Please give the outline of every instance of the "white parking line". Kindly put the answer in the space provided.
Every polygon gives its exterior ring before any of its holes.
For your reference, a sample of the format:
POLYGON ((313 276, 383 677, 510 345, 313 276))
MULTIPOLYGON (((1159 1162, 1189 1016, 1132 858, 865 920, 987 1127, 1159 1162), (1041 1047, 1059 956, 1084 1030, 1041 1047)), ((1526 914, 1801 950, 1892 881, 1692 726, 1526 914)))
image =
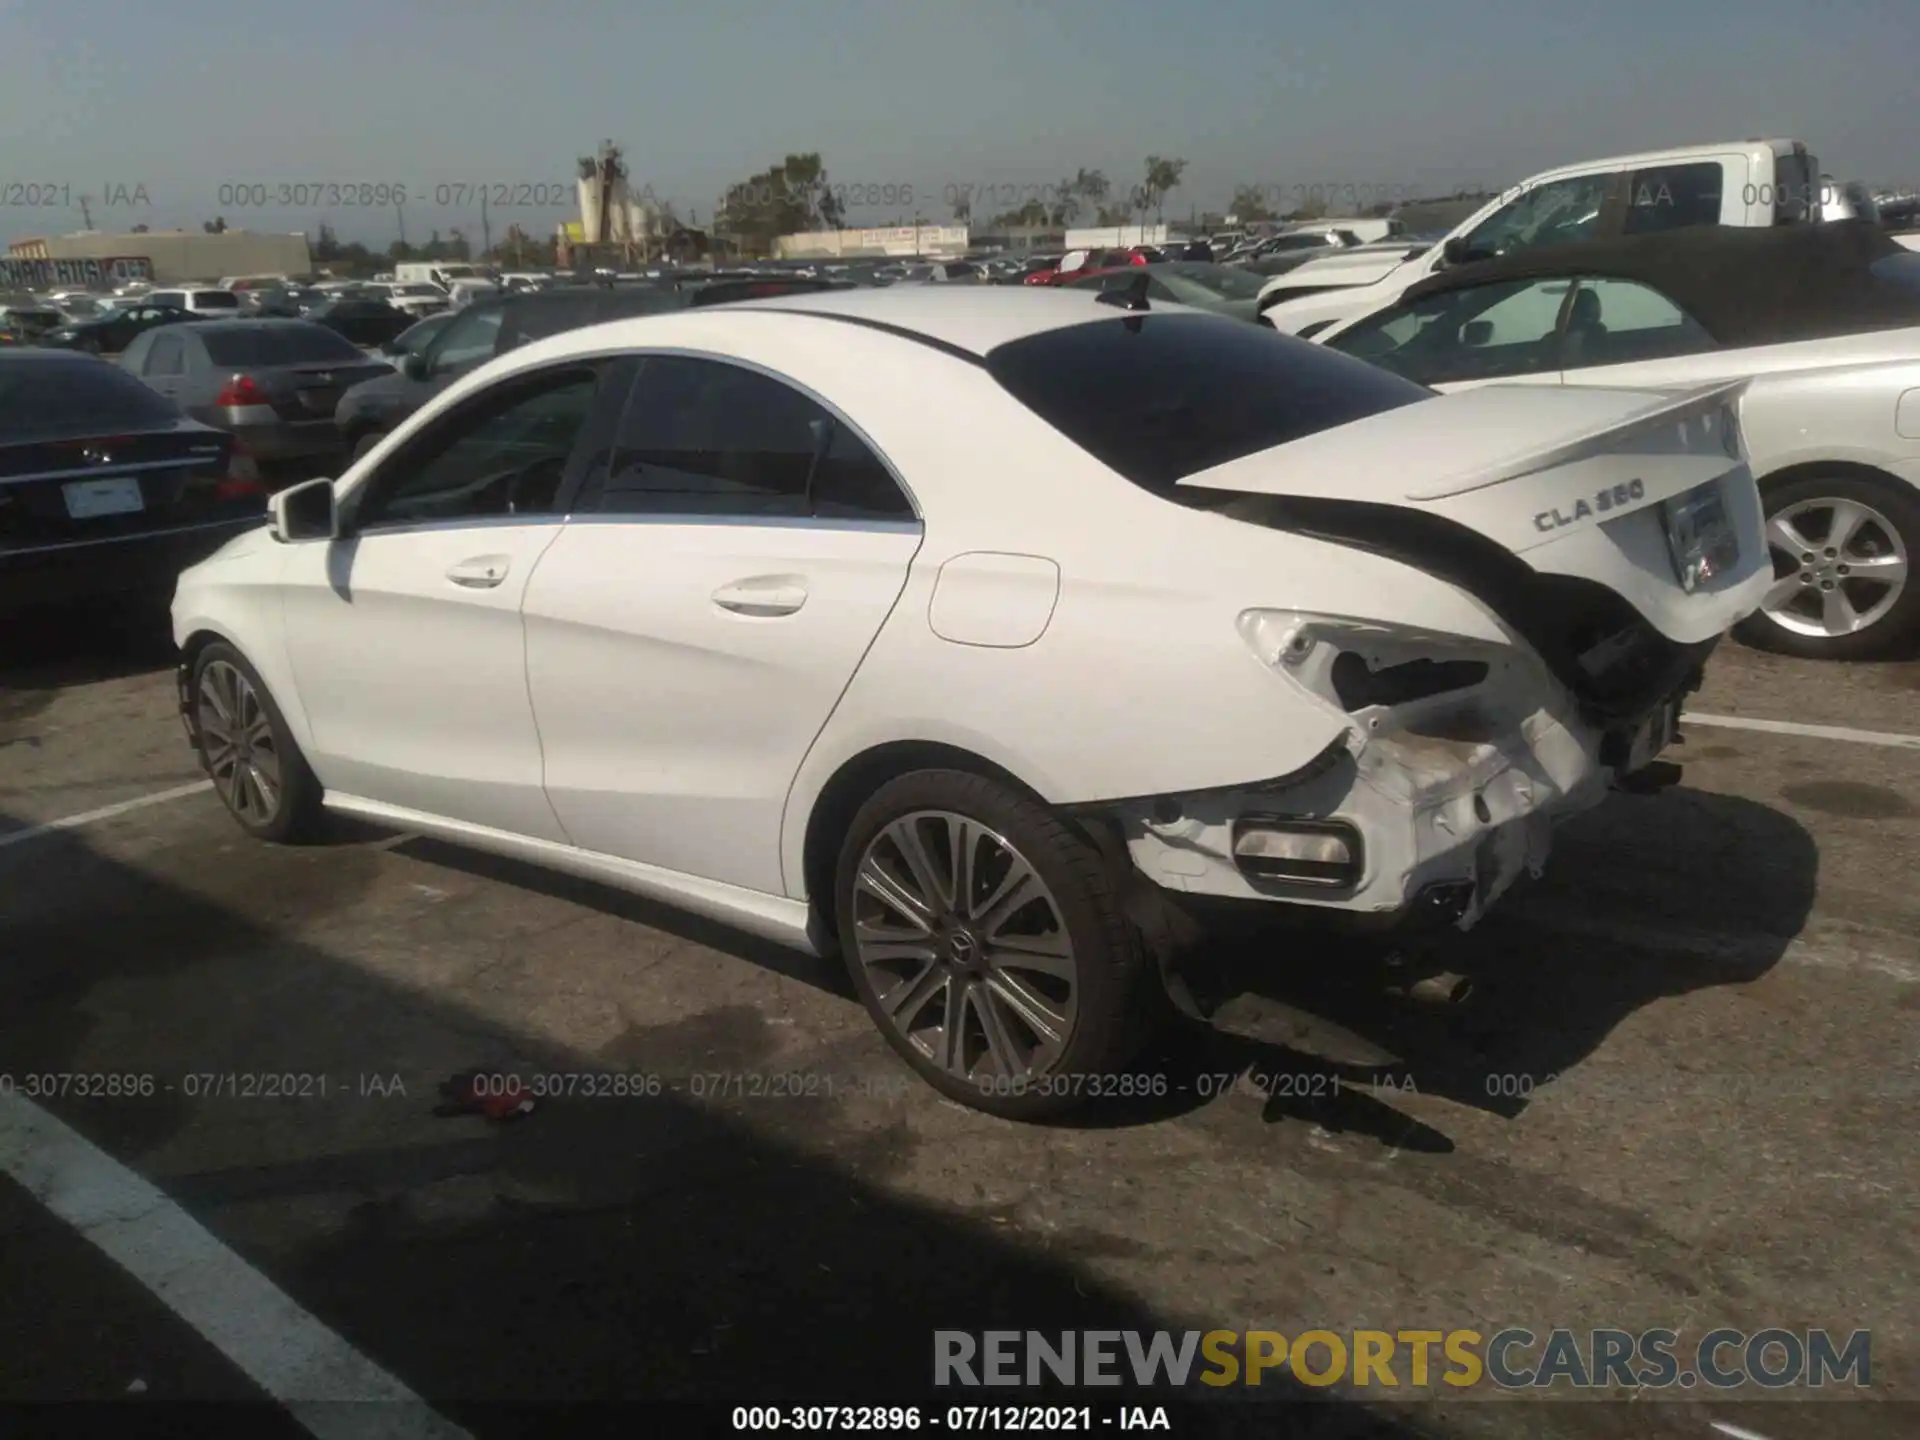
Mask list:
POLYGON ((1894 748, 1920 749, 1920 735, 1860 730, 1848 728, 1732 716, 1725 716, 1685 712, 1681 725, 1698 724, 1703 726, 1745 730, 1894 748))
POLYGON ((0 848, 22 843, 49 834, 74 828, 149 806, 201 793, 212 788, 211 780, 203 780, 65 817, 0 836, 0 848))
POLYGON ((130 1274, 239 1368, 313 1435, 331 1440, 470 1440, 469 1436, 301 1308, 156 1188, 49 1113, 15 1093, 0 1092, 0 1173, 7 1174, 130 1274))

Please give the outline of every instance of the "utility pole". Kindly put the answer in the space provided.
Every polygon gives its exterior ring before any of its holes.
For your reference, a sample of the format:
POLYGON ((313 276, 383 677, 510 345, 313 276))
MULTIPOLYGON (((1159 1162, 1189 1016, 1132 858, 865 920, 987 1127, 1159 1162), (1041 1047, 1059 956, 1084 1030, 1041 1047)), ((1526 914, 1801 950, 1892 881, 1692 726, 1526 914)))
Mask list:
POLYGON ((398 228, 398 240, 401 247, 406 247, 406 235, 404 219, 404 201, 396 200, 395 205, 398 228))
POLYGON ((492 250, 489 213, 486 187, 481 188, 481 215, 483 231, 483 249, 481 257, 483 261, 490 255, 492 250))
POLYGON ((79 205, 82 211, 83 221, 83 229, 91 231, 93 227, 90 212, 90 204, 92 197, 83 194, 79 199, 79 205))

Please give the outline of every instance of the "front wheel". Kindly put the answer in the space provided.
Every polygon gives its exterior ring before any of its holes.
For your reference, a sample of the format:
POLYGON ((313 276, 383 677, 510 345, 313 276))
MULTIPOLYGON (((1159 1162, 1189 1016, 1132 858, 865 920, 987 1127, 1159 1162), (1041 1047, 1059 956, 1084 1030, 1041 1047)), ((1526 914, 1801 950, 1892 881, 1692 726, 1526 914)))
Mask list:
POLYGON ((1739 638, 1757 647, 1813 660, 1867 660, 1884 658, 1910 643, 1920 631, 1920 586, 1911 582, 1910 563, 1920 548, 1920 496, 1892 483, 1844 475, 1796 479, 1766 491, 1767 537, 1775 578, 1758 611, 1737 628, 1739 638))
POLYGON ((1140 934, 1123 917, 1113 878, 1098 850, 1043 805, 999 782, 966 772, 933 770, 905 774, 880 788, 858 812, 843 843, 836 876, 838 933, 855 988, 889 1043, 929 1084, 966 1105, 1007 1118, 1039 1119, 1073 1110, 1112 1088, 1102 1084, 1136 1055, 1158 1013, 1150 987, 1158 981, 1140 934))
POLYGON ((196 742, 205 768, 225 807, 242 828, 256 838, 283 843, 312 838, 321 821, 321 789, 260 677, 234 647, 217 641, 200 652, 193 665, 189 694, 196 742))

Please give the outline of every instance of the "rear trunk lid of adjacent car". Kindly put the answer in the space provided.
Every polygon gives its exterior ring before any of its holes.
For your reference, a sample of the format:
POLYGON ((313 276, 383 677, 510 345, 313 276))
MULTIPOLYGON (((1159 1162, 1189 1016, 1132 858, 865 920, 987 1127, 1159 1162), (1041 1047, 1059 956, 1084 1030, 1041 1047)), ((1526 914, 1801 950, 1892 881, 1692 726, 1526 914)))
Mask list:
POLYGON ((0 555, 140 536, 160 531, 264 516, 264 489, 228 474, 232 437, 188 420, 171 426, 103 436, 0 439, 0 555))

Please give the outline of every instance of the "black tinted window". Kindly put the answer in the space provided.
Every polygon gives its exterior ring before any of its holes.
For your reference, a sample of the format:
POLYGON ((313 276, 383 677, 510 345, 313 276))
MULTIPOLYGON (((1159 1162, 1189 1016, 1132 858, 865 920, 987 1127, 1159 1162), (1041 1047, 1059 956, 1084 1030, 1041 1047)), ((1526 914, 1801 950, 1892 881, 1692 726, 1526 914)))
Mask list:
POLYGON ((591 487, 580 508, 627 514, 904 516, 912 513, 887 470, 862 442, 813 400, 786 384, 753 370, 713 361, 661 356, 647 361, 626 406, 608 469, 591 487))
POLYGON ((225 291, 201 291, 193 297, 193 307, 202 310, 238 310, 240 306, 240 298, 236 293, 225 291))
POLYGON ((570 369, 503 386, 481 399, 459 409, 453 416, 384 462, 354 523, 359 527, 551 512, 577 439, 591 411, 600 377, 594 368, 570 369))
POLYGON ((1164 492, 1185 477, 1247 455, 1431 396, 1432 391, 1348 357, 1238 320, 1209 316, 1148 314, 1052 330, 996 348, 985 357, 988 370, 1003 387, 1068 437, 1137 485, 1164 492))
POLYGON ((363 362, 366 357, 356 346, 337 333, 317 325, 292 324, 230 329, 196 327, 215 366, 245 368, 328 362, 363 362))
POLYGON ((566 295, 506 306, 496 354, 505 352, 522 344, 594 323, 599 296, 588 292, 577 295, 566 295))
POLYGON ((9 440, 46 436, 93 435, 168 423, 180 416, 174 405, 116 366, 89 360, 48 362, 36 357, 25 361, 0 362, 0 435, 9 440))

